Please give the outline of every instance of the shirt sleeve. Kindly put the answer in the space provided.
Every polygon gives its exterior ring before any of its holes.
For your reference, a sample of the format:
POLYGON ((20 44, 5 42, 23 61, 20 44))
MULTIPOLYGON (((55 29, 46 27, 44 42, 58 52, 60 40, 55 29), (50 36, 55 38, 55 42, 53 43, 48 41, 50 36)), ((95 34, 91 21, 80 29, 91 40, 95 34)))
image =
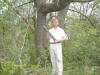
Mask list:
POLYGON ((64 31, 63 29, 61 35, 62 33, 62 37, 66 37, 68 40, 68 37, 66 33, 64 31))

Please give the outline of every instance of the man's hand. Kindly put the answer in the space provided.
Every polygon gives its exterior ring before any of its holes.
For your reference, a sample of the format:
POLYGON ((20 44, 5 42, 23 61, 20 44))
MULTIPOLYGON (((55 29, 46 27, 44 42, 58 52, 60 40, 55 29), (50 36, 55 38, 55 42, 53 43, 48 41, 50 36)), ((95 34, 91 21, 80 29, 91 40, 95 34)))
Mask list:
POLYGON ((55 43, 62 42, 65 40, 67 40, 67 38, 66 37, 62 37, 62 39, 60 40, 55 40, 55 43))
POLYGON ((55 44, 56 43, 60 42, 60 40, 55 40, 55 44))

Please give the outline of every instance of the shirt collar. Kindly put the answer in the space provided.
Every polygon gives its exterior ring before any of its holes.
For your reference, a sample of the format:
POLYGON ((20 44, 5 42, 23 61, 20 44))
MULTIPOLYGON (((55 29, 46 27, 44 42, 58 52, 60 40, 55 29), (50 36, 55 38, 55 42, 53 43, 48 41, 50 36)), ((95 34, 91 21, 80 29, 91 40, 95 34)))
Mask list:
MULTIPOLYGON (((56 30, 60 29, 59 28, 59 26, 58 26, 56 30)), ((53 30, 55 30, 54 27, 53 30)))

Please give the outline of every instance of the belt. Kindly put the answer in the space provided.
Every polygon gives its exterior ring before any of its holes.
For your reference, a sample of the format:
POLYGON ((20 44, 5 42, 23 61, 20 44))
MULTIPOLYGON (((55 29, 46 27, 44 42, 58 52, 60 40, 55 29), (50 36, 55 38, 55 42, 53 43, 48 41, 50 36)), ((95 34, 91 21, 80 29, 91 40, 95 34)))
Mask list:
POLYGON ((56 43, 54 42, 50 42, 50 44, 58 44, 62 42, 60 42, 56 43))

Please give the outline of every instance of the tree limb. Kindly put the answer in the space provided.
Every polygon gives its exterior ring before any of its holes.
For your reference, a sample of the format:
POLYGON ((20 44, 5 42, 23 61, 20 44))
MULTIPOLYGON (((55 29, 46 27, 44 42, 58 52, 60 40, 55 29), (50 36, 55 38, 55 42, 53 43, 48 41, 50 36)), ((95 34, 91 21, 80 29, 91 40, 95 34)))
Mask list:
POLYGON ((51 12, 58 11, 63 9, 68 5, 66 4, 70 3, 70 0, 56 0, 55 2, 51 3, 42 3, 40 6, 39 11, 43 13, 44 14, 50 13, 51 12))
POLYGON ((20 6, 26 5, 33 2, 34 1, 31 1, 24 3, 16 7, 22 7, 20 6))
POLYGON ((27 20, 28 19, 25 19, 24 15, 20 13, 17 9, 15 5, 15 0, 14 3, 14 8, 13 8, 16 13, 17 14, 23 19, 27 26, 31 31, 33 34, 34 32, 34 30, 27 20))
POLYGON ((52 3, 41 3, 39 6, 38 11, 42 12, 44 14, 51 13, 49 12, 59 11, 63 9, 69 4, 72 2, 86 2, 95 1, 93 0, 57 0, 52 3))
POLYGON ((85 17, 93 27, 95 27, 92 21, 85 15, 78 11, 72 9, 68 9, 68 10, 79 13, 81 15, 85 17))

